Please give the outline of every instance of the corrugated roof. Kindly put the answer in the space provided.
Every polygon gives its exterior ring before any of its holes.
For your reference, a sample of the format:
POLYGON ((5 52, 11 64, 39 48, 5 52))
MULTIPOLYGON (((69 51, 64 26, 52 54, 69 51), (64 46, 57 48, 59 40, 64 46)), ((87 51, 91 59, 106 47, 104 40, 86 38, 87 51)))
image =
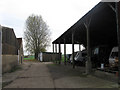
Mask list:
POLYGON ((109 2, 101 2, 99 3, 92 9, 80 19, 72 26, 59 37, 54 41, 51 43, 56 44, 60 44, 58 43, 64 44, 64 39, 66 39, 66 44, 72 44, 72 33, 74 33, 74 41, 75 39, 74 43, 77 44, 83 44, 86 48, 87 42, 86 29, 84 24, 85 22, 90 20, 91 19, 89 30, 90 30, 90 43, 91 47, 97 46, 100 45, 113 45, 111 46, 117 45, 117 36, 116 19, 116 14, 112 9, 110 6, 111 4, 115 9, 115 3, 109 2))

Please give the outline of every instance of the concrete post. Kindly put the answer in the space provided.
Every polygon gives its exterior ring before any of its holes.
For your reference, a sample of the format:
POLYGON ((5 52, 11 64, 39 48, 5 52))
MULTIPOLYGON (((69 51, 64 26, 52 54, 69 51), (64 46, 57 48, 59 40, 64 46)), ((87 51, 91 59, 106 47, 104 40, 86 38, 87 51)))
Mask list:
POLYGON ((74 55, 74 33, 72 33, 72 58, 73 64, 73 68, 75 68, 75 64, 74 55))
POLYGON ((66 66, 66 43, 64 38, 64 63, 66 66))

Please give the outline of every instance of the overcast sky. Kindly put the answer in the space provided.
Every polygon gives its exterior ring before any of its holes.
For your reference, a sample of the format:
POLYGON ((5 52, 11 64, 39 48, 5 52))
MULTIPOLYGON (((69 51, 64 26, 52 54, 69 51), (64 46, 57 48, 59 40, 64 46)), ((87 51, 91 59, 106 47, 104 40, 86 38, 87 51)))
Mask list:
MULTIPOLYGON (((40 15, 42 16, 44 21, 46 22, 50 29, 52 33, 51 36, 52 41, 56 39, 57 38, 69 28, 76 22, 91 9, 97 4, 101 1, 99 0, 0 0, 0 25, 8 27, 13 28, 16 35, 16 37, 22 37, 22 39, 24 35, 25 21, 29 15, 33 14, 40 15)), ((48 50, 48 51, 52 51, 52 45, 48 50)), ((71 49, 70 49, 66 52, 69 53, 71 52, 71 49)), ((75 49, 76 49, 79 47, 77 46, 75 49)), ((68 47, 70 47, 69 45, 68 47)), ((62 50, 63 52, 63 49, 62 50)))

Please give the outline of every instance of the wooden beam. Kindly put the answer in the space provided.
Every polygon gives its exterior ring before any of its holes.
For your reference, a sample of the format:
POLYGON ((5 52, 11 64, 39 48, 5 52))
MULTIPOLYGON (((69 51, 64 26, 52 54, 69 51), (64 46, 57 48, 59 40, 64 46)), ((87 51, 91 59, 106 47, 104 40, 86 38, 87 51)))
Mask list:
POLYGON ((66 43, 64 38, 64 63, 66 66, 66 43))
POLYGON ((75 68, 75 64, 74 55, 74 33, 72 33, 72 58, 73 64, 73 68, 75 68))

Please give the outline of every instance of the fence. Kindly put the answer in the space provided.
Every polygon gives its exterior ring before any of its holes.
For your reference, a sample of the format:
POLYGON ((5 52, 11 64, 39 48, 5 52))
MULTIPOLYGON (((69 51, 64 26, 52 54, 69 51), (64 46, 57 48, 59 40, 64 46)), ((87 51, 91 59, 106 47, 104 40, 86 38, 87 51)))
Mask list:
POLYGON ((59 54, 59 53, 46 52, 43 52, 39 54, 38 57, 38 58, 40 61, 47 62, 59 60, 60 55, 59 54))

